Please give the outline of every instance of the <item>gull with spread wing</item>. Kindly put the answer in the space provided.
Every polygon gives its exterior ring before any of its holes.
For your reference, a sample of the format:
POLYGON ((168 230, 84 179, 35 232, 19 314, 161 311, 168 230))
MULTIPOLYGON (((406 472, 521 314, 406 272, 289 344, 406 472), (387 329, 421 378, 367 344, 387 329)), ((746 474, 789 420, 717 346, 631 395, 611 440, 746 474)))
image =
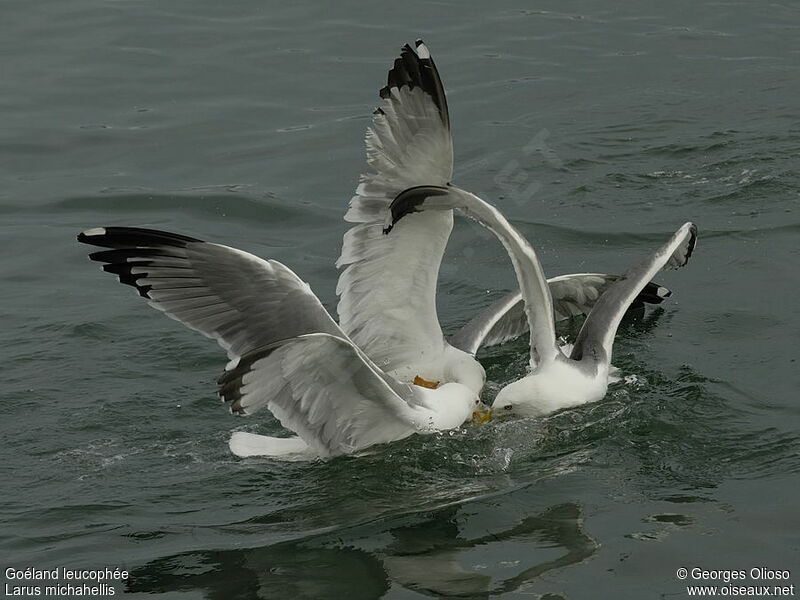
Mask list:
POLYGON ((515 413, 530 416, 544 415, 556 410, 599 400, 607 391, 614 338, 623 315, 657 272, 664 268, 679 268, 687 263, 695 246, 698 229, 691 223, 686 223, 661 247, 612 283, 596 302, 589 313, 569 354, 565 354, 556 339, 553 316, 553 299, 536 253, 527 241, 496 208, 468 191, 450 185, 446 186, 418 186, 401 192, 393 202, 383 231, 390 238, 399 223, 410 215, 420 218, 458 209, 490 230, 503 244, 511 259, 518 281, 530 332, 530 374, 500 390, 491 408, 500 414, 515 413))
POLYGON ((239 456, 260 455, 303 459, 358 453, 373 445, 399 440, 415 433, 429 433, 458 427, 466 421, 479 402, 476 392, 459 383, 448 383, 434 389, 405 384, 386 374, 341 331, 306 283, 280 262, 262 259, 241 250, 177 234, 140 228, 111 227, 90 229, 79 234, 78 241, 108 249, 92 253, 90 259, 103 263, 103 270, 117 275, 122 283, 133 286, 150 305, 191 328, 215 340, 227 351, 230 361, 219 381, 219 394, 235 414, 251 414, 265 407, 297 437, 279 438, 236 432, 229 443, 232 451, 239 456))
MULTIPOLYGON (((529 331, 520 293, 516 291, 493 303, 447 340, 442 333, 436 310, 437 281, 441 262, 453 225, 452 209, 421 215, 409 214, 395 225, 391 237, 382 234, 392 201, 404 190, 425 184, 435 191, 450 183, 453 173, 453 147, 447 101, 439 73, 426 45, 419 39, 414 48, 405 44, 388 75, 387 85, 379 92, 385 103, 374 111, 372 123, 366 134, 367 161, 371 171, 363 175, 344 220, 355 223, 344 236, 342 252, 336 266, 343 269, 337 284, 339 324, 349 338, 380 367, 400 380, 434 388, 441 382, 460 382, 479 394, 485 381, 485 372, 474 356, 480 347, 502 343, 529 331)), ((548 281, 553 307, 551 321, 588 313, 602 294, 619 276, 593 272, 559 276, 548 281)), ((668 289, 648 282, 632 303, 659 303, 671 293, 668 289)))

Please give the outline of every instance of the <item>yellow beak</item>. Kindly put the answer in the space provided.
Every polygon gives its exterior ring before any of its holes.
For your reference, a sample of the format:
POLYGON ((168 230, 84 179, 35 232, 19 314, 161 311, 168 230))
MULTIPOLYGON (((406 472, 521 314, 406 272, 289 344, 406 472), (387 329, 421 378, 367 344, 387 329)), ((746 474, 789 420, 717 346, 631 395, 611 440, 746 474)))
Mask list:
POLYGON ((472 422, 476 424, 484 424, 490 422, 493 418, 493 411, 489 408, 479 408, 473 412, 472 417, 472 422))

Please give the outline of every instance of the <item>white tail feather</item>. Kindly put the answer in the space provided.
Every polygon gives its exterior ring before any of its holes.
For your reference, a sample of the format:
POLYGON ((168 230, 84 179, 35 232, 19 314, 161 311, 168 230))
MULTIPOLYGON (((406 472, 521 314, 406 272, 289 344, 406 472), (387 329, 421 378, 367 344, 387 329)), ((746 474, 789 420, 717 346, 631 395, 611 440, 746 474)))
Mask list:
POLYGON ((233 433, 229 442, 229 447, 232 453, 240 457, 265 456, 287 460, 310 460, 316 457, 316 453, 312 452, 306 443, 298 437, 278 438, 238 431, 233 433))

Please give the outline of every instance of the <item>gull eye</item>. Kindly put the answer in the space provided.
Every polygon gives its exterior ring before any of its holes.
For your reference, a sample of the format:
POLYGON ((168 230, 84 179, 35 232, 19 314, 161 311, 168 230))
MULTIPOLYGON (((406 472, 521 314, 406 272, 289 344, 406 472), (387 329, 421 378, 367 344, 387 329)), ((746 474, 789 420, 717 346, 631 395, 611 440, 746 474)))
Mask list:
POLYGON ((479 400, 475 400, 474 404, 477 405, 479 404, 479 400))
POLYGON ((513 406, 511 404, 503 406, 503 409, 508 411, 512 410, 513 406))

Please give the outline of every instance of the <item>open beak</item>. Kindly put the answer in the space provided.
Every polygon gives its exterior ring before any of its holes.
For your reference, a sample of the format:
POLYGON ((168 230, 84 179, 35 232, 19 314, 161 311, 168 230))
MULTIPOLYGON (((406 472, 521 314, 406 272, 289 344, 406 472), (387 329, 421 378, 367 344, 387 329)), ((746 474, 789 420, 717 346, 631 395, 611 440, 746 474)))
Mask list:
POLYGON ((493 412, 490 408, 486 407, 482 407, 475 410, 472 414, 472 422, 476 424, 485 424, 489 422, 493 419, 493 412))

